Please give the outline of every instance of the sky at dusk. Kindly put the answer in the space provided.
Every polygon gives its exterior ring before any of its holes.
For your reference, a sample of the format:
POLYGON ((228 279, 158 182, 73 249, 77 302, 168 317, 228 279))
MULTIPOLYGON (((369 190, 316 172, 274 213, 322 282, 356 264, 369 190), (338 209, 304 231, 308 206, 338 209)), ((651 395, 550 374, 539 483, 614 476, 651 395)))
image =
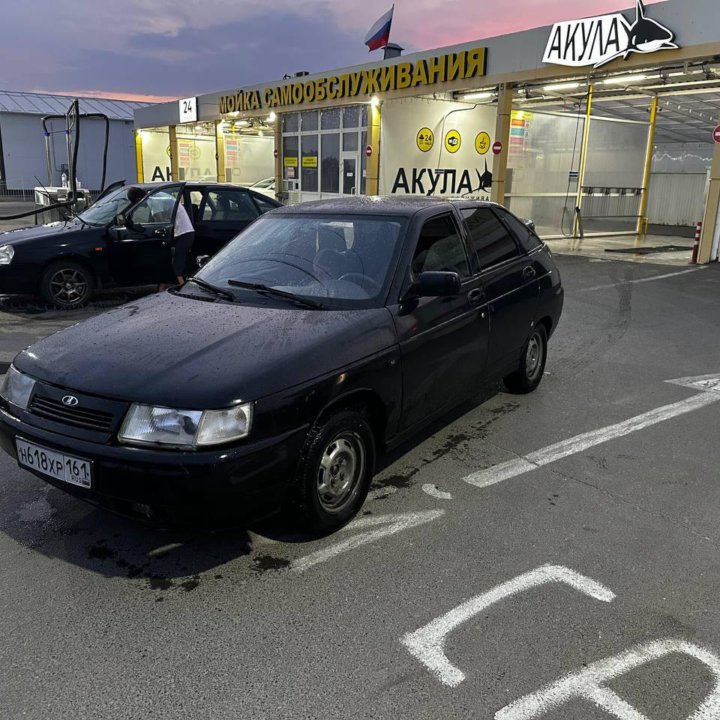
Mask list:
MULTIPOLYGON (((390 0, 218 0, 42 0, 28 2, 3 3, 0 27, 0 89, 110 96, 125 99, 163 99, 188 96, 279 79, 285 74, 301 70, 316 72, 382 58, 382 51, 369 54, 362 41, 369 26, 390 7, 390 0)), ((391 40, 404 46, 408 52, 445 46, 550 24, 556 21, 606 13, 631 7, 631 0, 397 0, 391 40)))

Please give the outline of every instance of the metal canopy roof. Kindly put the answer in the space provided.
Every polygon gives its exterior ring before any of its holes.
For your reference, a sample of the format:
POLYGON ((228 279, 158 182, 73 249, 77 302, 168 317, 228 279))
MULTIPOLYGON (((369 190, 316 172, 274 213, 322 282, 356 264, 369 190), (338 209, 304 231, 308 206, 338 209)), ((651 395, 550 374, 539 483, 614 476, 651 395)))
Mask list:
MULTIPOLYGON (((0 90, 0 113, 15 113, 40 115, 65 114, 72 103, 76 98, 71 96, 26 92, 0 90)), ((92 98, 80 97, 80 110, 84 113, 103 113, 113 120, 133 121, 134 111, 139 108, 145 107, 149 103, 144 103, 98 98, 92 98)))
MULTIPOLYGON (((596 83, 593 99, 593 115, 639 122, 649 122, 649 111, 653 97, 657 96, 660 101, 655 143, 712 143, 712 131, 717 126, 720 115, 720 67, 715 63, 703 63, 702 65, 655 69, 641 72, 642 82, 630 82, 612 87, 602 80, 591 80, 596 83)), ((527 91, 522 89, 528 99, 518 103, 516 107, 531 110, 569 111, 576 114, 579 104, 585 109, 586 83, 575 82, 576 88, 555 91, 552 86, 527 86, 527 91)), ((620 77, 632 77, 632 73, 620 77)))

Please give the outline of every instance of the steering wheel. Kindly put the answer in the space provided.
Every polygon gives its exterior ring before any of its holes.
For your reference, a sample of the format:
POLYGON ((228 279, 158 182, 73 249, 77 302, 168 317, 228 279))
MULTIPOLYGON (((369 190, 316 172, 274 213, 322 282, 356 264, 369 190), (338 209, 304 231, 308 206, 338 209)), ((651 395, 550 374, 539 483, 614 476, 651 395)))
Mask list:
POLYGON ((363 287, 366 283, 370 285, 372 290, 379 293, 382 287, 372 278, 360 273, 352 272, 341 276, 337 279, 340 281, 346 280, 346 281, 355 283, 364 289, 363 287))

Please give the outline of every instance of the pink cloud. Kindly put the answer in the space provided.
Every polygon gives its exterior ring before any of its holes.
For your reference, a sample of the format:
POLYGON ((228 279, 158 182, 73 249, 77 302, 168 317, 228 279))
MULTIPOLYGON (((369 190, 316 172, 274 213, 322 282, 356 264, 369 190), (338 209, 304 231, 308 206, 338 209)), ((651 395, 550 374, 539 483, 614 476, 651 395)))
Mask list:
MULTIPOLYGON (((412 4, 399 1, 396 7, 393 36, 412 43, 416 48, 427 49, 498 36, 552 24, 561 21, 620 11, 635 12, 632 0, 549 0, 512 0, 492 3, 487 0, 456 0, 452 3, 445 0, 414 0, 412 4)), ((647 5, 664 0, 646 0, 647 5)))
POLYGON ((46 93, 72 97, 105 99, 144 103, 158 103, 167 102, 178 99, 176 96, 169 96, 135 93, 120 92, 100 90, 55 90, 49 91, 41 89, 35 89, 31 92, 46 93))

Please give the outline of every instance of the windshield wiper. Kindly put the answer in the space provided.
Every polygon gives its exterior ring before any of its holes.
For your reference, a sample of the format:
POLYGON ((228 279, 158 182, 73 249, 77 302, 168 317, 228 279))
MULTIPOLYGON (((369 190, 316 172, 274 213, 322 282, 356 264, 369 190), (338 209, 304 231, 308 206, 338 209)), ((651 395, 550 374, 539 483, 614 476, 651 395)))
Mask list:
POLYGON ((325 306, 320 302, 304 298, 288 292, 273 288, 263 284, 257 283, 251 283, 232 279, 228 281, 228 285, 245 289, 249 289, 263 295, 281 297, 292 301, 303 306, 313 309, 324 309, 325 306))
POLYGON ((220 297, 230 300, 231 302, 235 302, 237 298, 235 296, 232 292, 216 286, 201 279, 196 277, 190 277, 187 282, 192 282, 204 289, 220 297))

